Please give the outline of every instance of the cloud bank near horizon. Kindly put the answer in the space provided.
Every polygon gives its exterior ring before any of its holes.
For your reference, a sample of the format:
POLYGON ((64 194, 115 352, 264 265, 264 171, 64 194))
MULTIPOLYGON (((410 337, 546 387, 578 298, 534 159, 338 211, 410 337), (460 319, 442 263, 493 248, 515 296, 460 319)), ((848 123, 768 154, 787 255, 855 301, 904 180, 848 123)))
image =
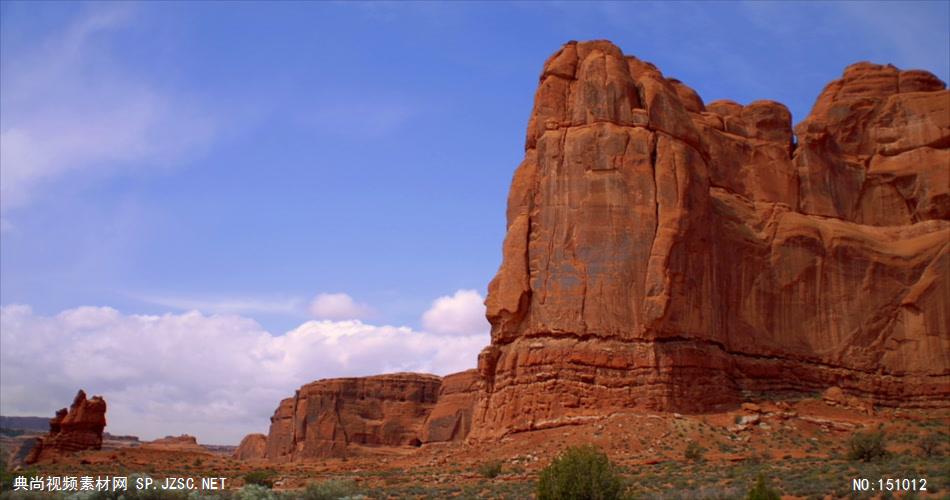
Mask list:
POLYGON ((475 367, 478 351, 490 342, 481 297, 476 291, 460 290, 452 296, 438 298, 423 316, 427 332, 403 326, 375 325, 356 319, 310 320, 281 335, 271 334, 253 319, 233 314, 204 314, 195 310, 179 314, 149 315, 124 314, 110 307, 77 307, 49 316, 37 314, 27 305, 11 305, 0 307, 0 413, 7 414, 50 416, 54 410, 67 405, 78 388, 104 396, 109 406, 107 431, 116 434, 134 434, 146 439, 184 433, 196 435, 201 443, 237 443, 246 433, 267 431, 268 419, 279 402, 304 383, 323 378, 409 371, 443 375, 475 367), (479 313, 482 321, 472 320, 479 313))

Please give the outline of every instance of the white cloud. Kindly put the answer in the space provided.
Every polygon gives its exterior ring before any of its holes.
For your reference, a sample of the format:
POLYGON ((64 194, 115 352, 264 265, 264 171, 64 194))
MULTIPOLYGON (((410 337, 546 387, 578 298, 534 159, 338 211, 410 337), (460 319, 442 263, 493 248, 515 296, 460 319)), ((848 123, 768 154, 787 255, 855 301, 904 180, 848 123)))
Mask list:
POLYGON ((183 311, 197 310, 204 313, 217 314, 278 314, 301 315, 306 301, 298 297, 197 297, 165 296, 157 295, 155 296, 143 296, 137 297, 146 302, 183 311))
POLYGON ((54 36, 20 45, 14 54, 10 48, 2 52, 0 138, 0 211, 29 204, 47 184, 70 175, 101 175, 132 168, 167 166, 178 161, 210 141, 215 129, 212 121, 194 102, 161 89, 156 85, 131 76, 111 56, 109 34, 129 23, 133 17, 129 4, 100 4, 88 8, 85 13, 54 36))
POLYGON ((321 319, 337 320, 356 319, 364 319, 371 314, 371 308, 364 304, 356 302, 352 297, 345 293, 321 293, 314 298, 310 304, 309 311, 314 318, 321 319))
POLYGON ((157 316, 124 314, 109 307, 83 307, 66 310, 51 316, 37 314, 29 306, 13 305, 0 307, 0 414, 50 416, 55 409, 68 405, 78 388, 104 396, 108 404, 108 431, 117 434, 135 434, 145 438, 184 433, 194 434, 204 443, 236 443, 248 432, 267 432, 269 418, 279 402, 304 383, 326 377, 359 376, 398 371, 428 372, 442 375, 475 367, 478 351, 490 341, 485 332, 447 336, 400 327, 371 325, 360 321, 309 321, 280 336, 269 333, 254 320, 236 315, 206 315, 195 311, 157 316))
POLYGON ((490 327, 485 315, 484 300, 480 294, 474 290, 458 290, 454 295, 440 297, 434 301, 431 307, 423 314, 422 323, 425 329, 434 333, 449 335, 481 335, 489 333, 490 327))

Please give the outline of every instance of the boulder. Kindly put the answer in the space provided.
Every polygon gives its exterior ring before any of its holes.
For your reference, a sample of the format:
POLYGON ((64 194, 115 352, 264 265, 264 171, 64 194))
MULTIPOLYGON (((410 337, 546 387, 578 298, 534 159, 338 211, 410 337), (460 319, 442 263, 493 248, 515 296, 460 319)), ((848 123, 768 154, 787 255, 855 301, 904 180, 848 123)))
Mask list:
POLYGON ((831 406, 837 406, 849 409, 860 411, 868 415, 874 415, 873 403, 851 395, 845 394, 840 387, 834 386, 826 389, 822 395, 823 402, 831 406))
POLYGON ((234 458, 240 460, 257 460, 264 459, 266 455, 267 436, 259 433, 249 434, 243 438, 233 455, 234 458))

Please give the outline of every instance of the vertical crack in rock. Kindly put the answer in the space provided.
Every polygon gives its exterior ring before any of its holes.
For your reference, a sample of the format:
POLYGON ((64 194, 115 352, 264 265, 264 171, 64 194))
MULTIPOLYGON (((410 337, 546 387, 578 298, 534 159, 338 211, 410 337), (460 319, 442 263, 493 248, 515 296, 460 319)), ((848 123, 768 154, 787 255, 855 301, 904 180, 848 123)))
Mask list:
MULTIPOLYGON (((478 355, 477 369, 443 378, 411 373, 324 380, 305 385, 276 409, 263 451, 269 461, 299 460, 344 455, 375 447, 419 445, 430 442, 497 439, 511 433, 561 425, 628 410, 703 412, 734 406, 751 394, 774 391, 800 393, 835 387, 880 406, 950 407, 950 95, 944 83, 930 73, 862 62, 850 66, 821 92, 810 115, 793 129, 789 110, 778 102, 763 100, 744 105, 724 100, 706 104, 694 90, 606 41, 569 42, 544 63, 527 128, 524 160, 515 172, 509 196, 502 264, 488 288, 486 307, 492 342, 478 355)), ((261 438, 248 438, 247 453, 254 454, 261 438)))
POLYGON ((950 236, 950 155, 950 100, 944 83, 927 73, 865 63, 853 64, 821 93, 810 116, 793 130, 787 107, 773 101, 704 103, 692 89, 602 40, 568 44, 546 62, 529 124, 527 150, 537 147, 538 178, 524 197, 532 200, 527 253, 511 260, 507 249, 486 303, 507 292, 498 283, 528 271, 528 289, 518 294, 519 322, 506 321, 504 311, 489 307, 494 343, 483 352, 480 371, 491 389, 480 392, 471 437, 484 439, 631 407, 675 411, 706 411, 736 404, 743 394, 769 390, 808 391, 833 385, 880 404, 930 407, 950 405, 950 342, 946 242, 950 236), (606 144, 625 133, 621 163, 606 144), (645 151, 638 169, 630 151, 645 151), (903 190, 883 189, 900 178, 903 190), (625 195, 617 196, 610 183, 618 183, 625 195), (924 269, 935 278, 922 286, 924 269), (904 306, 911 288, 919 294, 904 306))

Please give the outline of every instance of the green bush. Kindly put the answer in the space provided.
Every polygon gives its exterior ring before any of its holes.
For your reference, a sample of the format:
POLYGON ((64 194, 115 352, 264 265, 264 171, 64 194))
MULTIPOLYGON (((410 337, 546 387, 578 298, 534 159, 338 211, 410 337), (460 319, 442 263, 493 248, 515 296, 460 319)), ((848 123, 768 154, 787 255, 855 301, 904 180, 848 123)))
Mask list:
POLYGON ((764 475, 759 474, 755 483, 746 496, 746 500, 780 500, 781 496, 776 490, 770 488, 764 475))
POLYGON ((323 482, 309 484, 305 490, 300 494, 299 498, 303 500, 338 500, 348 498, 363 498, 357 495, 357 489, 354 481, 334 480, 328 480, 323 482))
MULTIPOLYGON (((269 486, 253 483, 248 483, 235 494, 236 500, 277 500, 278 496, 271 490, 269 486)), ((248 474, 251 474, 262 471, 255 471, 248 474)))
POLYGON ((874 432, 860 432, 853 434, 849 442, 848 459, 868 462, 887 457, 887 453, 884 433, 879 430, 874 432))
POLYGON ((542 470, 537 488, 537 500, 609 500, 622 498, 623 481, 616 469, 605 454, 593 445, 569 448, 542 470))
POLYGON ((932 433, 921 438, 918 443, 922 454, 925 457, 936 457, 942 455, 942 440, 940 434, 932 433))
POLYGON ((268 488, 272 488, 274 484, 274 477, 276 476, 276 472, 272 470, 256 470, 245 474, 243 477, 246 485, 256 485, 268 488))
POLYGON ((706 450, 695 441, 690 441, 687 445, 685 450, 684 455, 687 460, 694 461, 701 461, 706 450))
POLYGON ((489 479, 497 477, 501 472, 503 463, 499 460, 495 460, 480 464, 477 469, 479 474, 484 477, 489 479))

